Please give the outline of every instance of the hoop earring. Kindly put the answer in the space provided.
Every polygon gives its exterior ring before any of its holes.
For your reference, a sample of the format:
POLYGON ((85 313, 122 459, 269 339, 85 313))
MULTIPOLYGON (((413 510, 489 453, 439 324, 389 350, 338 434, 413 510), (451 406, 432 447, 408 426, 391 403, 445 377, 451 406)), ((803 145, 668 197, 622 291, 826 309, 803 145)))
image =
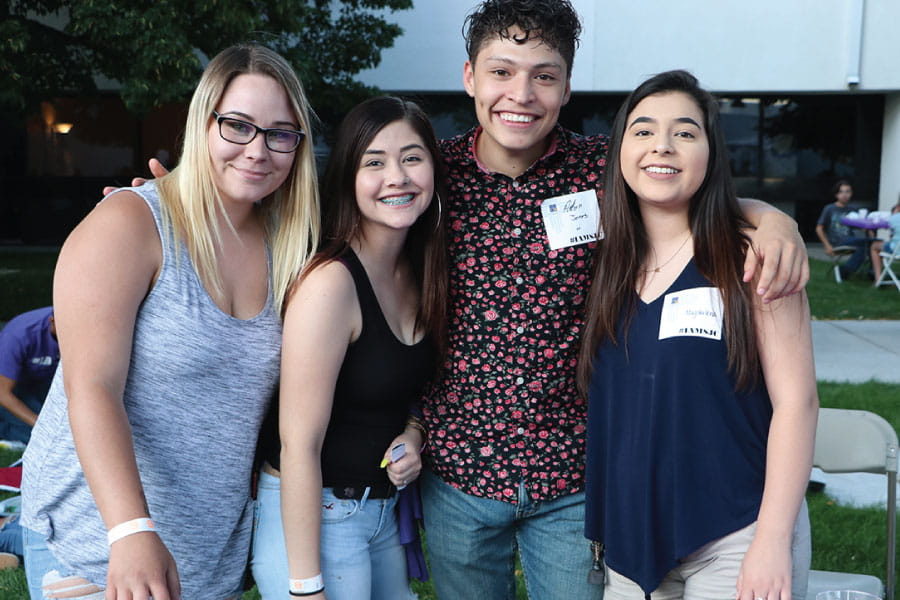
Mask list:
POLYGON ((442 212, 442 208, 441 199, 439 193, 435 191, 435 197, 437 198, 438 208, 438 212, 437 219, 435 225, 435 232, 437 232, 439 228, 441 222, 442 212))
POLYGON ((360 224, 361 220, 359 211, 357 210, 354 214, 352 229, 350 235, 351 239, 352 238, 358 237, 360 233, 360 224))

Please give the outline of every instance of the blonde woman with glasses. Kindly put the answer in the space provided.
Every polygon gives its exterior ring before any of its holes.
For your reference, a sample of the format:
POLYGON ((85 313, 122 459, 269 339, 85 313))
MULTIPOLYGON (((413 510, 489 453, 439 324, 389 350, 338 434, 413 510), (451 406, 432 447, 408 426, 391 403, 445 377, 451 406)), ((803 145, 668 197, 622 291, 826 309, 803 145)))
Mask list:
POLYGON ((145 600, 239 598, 250 544, 253 510, 249 487, 253 456, 260 425, 278 378, 281 335, 280 311, 286 294, 318 240, 318 203, 307 100, 294 72, 285 59, 258 45, 239 45, 224 50, 209 63, 191 100, 180 164, 166 177, 108 195, 71 234, 62 249, 55 275, 54 299, 62 362, 25 456, 23 491, 27 575, 32 598, 70 597, 145 600))

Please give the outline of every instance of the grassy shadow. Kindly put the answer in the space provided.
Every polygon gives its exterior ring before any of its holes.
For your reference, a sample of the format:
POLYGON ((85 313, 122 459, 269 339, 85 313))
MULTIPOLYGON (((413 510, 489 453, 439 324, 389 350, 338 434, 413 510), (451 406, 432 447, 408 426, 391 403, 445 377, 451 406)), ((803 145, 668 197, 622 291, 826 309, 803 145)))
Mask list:
MULTIPOLYGON (((856 508, 839 505, 827 496, 827 487, 825 493, 807 494, 811 522, 813 547, 812 568, 820 570, 850 572, 873 575, 883 580, 885 573, 886 547, 886 510, 882 508, 856 508)), ((900 385, 872 382, 856 385, 832 383, 818 384, 821 407, 867 410, 876 413, 888 420, 896 431, 900 425, 900 385)))
POLYGON ((812 317, 819 320, 864 319, 900 319, 900 293, 892 286, 873 287, 873 281, 862 275, 856 275, 839 284, 834 281, 831 263, 810 258, 811 275, 807 287, 812 317))
POLYGON ((52 280, 58 252, 56 249, 40 250, 14 250, 3 248, 0 251, 0 287, 3 291, 0 295, 0 321, 4 322, 21 313, 52 304, 52 280))

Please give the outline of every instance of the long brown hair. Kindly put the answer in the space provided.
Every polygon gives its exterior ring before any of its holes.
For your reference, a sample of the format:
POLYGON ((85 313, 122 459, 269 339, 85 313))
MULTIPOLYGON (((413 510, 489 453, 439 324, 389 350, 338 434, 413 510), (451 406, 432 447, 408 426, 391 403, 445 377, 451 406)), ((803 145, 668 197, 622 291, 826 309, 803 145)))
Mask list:
POLYGON ((593 359, 600 344, 606 339, 617 345, 628 341, 618 339, 617 326, 624 312, 625 332, 637 306, 636 285, 649 250, 649 243, 635 194, 626 184, 621 170, 620 153, 628 116, 643 99, 651 95, 677 91, 689 95, 703 112, 709 147, 709 160, 704 181, 691 200, 689 211, 689 222, 694 241, 694 260, 700 272, 722 291, 724 306, 724 327, 729 369, 735 377, 739 389, 746 389, 758 380, 760 367, 752 311, 752 292, 742 280, 745 253, 753 250, 743 229, 749 227, 738 205, 715 98, 699 86, 696 78, 686 71, 676 70, 659 74, 642 83, 624 102, 614 121, 603 183, 604 194, 601 214, 605 238, 599 242, 595 256, 592 283, 586 306, 587 315, 579 357, 578 384, 582 393, 587 394, 593 367, 593 359))
POLYGON ((307 268, 307 273, 319 266, 344 254, 350 241, 359 234, 360 215, 355 192, 356 177, 363 154, 377 134, 387 125, 399 121, 407 122, 422 140, 431 157, 434 168, 434 196, 429 206, 408 231, 403 253, 410 264, 414 279, 420 291, 420 302, 415 323, 430 334, 442 358, 447 346, 446 321, 448 298, 447 249, 443 200, 447 198, 444 188, 445 177, 444 166, 433 129, 427 116, 416 103, 393 96, 380 96, 362 102, 349 112, 340 125, 326 169, 321 193, 323 233, 322 246, 307 268))

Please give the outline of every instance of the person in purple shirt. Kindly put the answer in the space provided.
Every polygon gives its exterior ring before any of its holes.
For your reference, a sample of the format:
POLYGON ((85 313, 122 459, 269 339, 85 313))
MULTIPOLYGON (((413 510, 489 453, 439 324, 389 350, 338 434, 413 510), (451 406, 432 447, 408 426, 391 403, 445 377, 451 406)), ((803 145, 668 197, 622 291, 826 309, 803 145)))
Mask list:
POLYGON ((44 307, 21 314, 10 320, 0 333, 0 408, 0 439, 28 442, 32 428, 48 391, 60 358, 52 307, 44 307))

